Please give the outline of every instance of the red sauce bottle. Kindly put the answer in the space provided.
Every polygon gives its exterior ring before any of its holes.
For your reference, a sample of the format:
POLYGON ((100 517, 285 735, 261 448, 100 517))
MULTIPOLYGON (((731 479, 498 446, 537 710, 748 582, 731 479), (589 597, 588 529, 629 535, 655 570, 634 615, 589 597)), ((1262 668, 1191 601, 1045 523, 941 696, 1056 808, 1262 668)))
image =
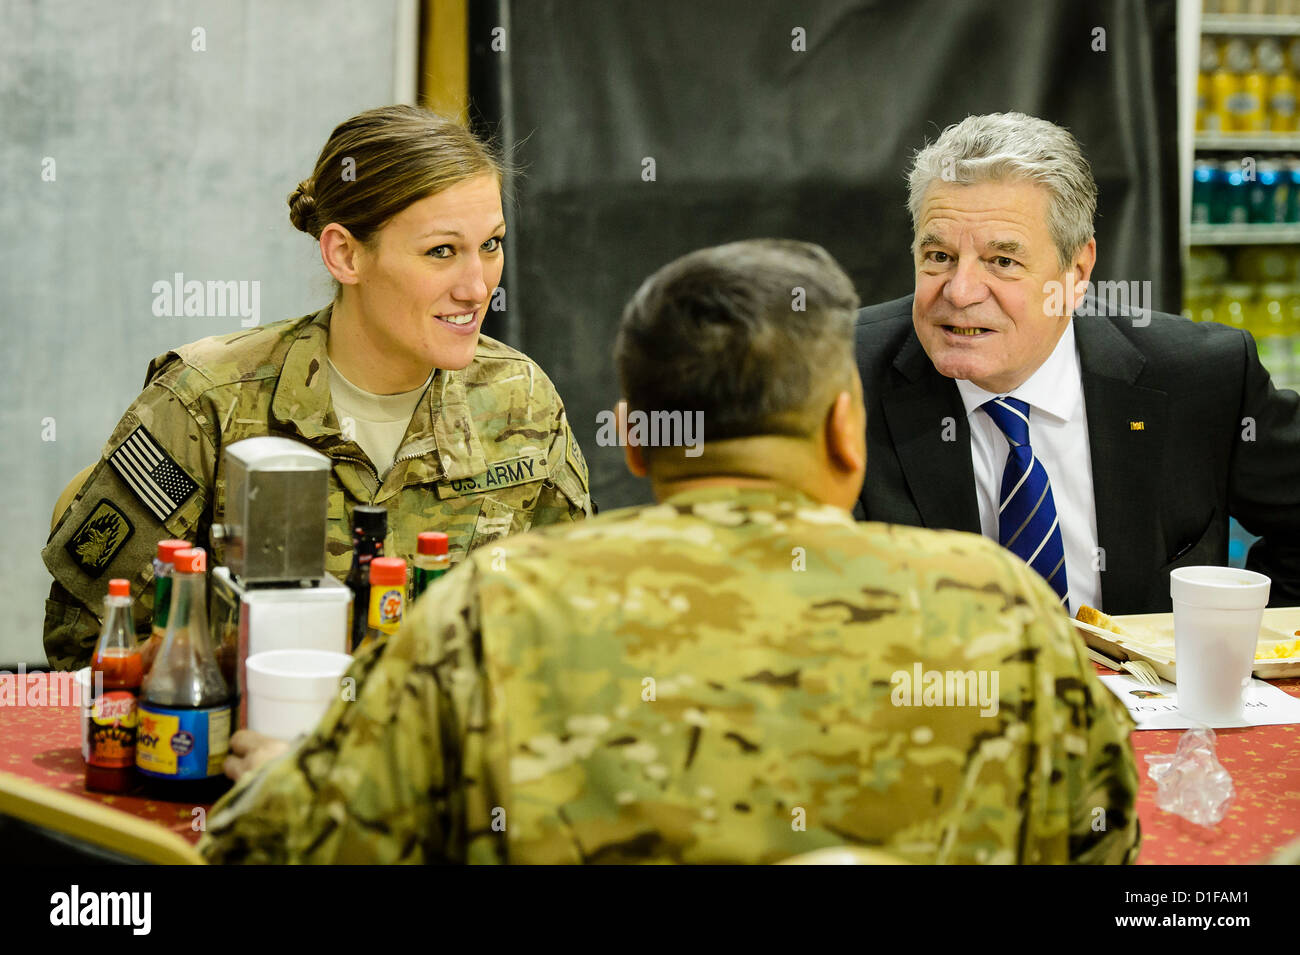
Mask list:
POLYGON ((129 580, 114 579, 109 582, 109 593, 105 600, 104 623, 91 665, 92 704, 84 719, 88 720, 88 748, 85 771, 86 789, 115 793, 129 792, 136 784, 135 751, 137 723, 137 700, 143 677, 142 657, 135 636, 129 580))

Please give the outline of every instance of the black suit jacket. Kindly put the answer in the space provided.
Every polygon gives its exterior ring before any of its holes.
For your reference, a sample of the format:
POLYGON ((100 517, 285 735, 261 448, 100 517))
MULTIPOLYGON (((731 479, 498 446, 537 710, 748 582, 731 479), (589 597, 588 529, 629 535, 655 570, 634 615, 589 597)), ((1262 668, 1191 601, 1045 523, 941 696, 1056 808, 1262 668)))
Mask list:
MULTIPOLYGON (((1114 614, 1169 611, 1169 572, 1178 566, 1227 563, 1229 515, 1262 539, 1251 548, 1247 566, 1272 577, 1271 605, 1300 605, 1300 395, 1273 387, 1249 334, 1213 323, 1199 324, 1171 315, 1151 312, 1149 324, 1140 327, 1129 317, 1075 317, 1074 322, 1088 422, 1104 611, 1114 614)), ((938 374, 914 333, 911 296, 860 310, 856 328, 856 347, 868 416, 866 477, 856 514, 861 519, 980 533, 968 424, 956 382, 938 374)))

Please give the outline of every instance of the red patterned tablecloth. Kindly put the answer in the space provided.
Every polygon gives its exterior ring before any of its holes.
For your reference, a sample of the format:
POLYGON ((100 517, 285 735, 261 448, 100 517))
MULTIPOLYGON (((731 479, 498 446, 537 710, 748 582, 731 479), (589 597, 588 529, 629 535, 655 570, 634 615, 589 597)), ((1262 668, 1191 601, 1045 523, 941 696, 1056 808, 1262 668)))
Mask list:
POLYGON ((131 795, 115 795, 87 791, 84 786, 84 766, 80 746, 80 710, 71 687, 70 674, 33 673, 24 675, 26 694, 15 694, 13 701, 24 705, 11 705, 7 692, 0 708, 0 770, 60 790, 101 803, 164 826, 196 844, 201 835, 196 808, 211 809, 211 804, 179 803, 131 795), (25 705, 31 700, 44 701, 43 705, 25 705), (39 692, 38 683, 44 683, 44 692, 39 692))
MULTIPOLYGON (((1155 803, 1156 786, 1146 775, 1145 755, 1175 751, 1181 730, 1135 731, 1132 740, 1142 782, 1138 807, 1143 833, 1140 864, 1206 864, 1263 862, 1284 846, 1300 838, 1300 724, 1217 731, 1219 758, 1232 776, 1237 795, 1226 818, 1216 827, 1207 829, 1160 810, 1155 803)), ((192 803, 181 804, 133 796, 116 796, 85 791, 80 746, 79 710, 73 701, 61 697, 58 705, 52 705, 51 673, 27 674, 29 688, 22 701, 32 700, 32 681, 46 682, 45 705, 0 705, 0 770, 152 820, 196 843, 200 835, 192 803)), ((1300 678, 1274 682, 1283 691, 1300 698, 1300 678)))
MULTIPOLYGON (((1300 839, 1300 725, 1291 724, 1216 730, 1218 758, 1230 774, 1237 795, 1220 825, 1207 829, 1159 809, 1155 804, 1156 786, 1147 775, 1146 754, 1174 753, 1183 730, 1136 730, 1131 737, 1141 779, 1138 810, 1143 833, 1138 864, 1211 864, 1264 862, 1288 844, 1300 839)), ((1300 697, 1300 679, 1268 681, 1292 696, 1300 697)))

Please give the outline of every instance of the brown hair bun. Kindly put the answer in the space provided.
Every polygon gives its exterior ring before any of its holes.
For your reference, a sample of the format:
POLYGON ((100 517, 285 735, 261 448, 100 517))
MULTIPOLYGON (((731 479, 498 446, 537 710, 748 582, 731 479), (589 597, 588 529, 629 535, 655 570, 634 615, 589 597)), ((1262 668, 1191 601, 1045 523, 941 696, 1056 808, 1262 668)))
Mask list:
POLYGON ((301 231, 318 238, 320 231, 316 221, 316 205, 313 193, 313 184, 309 178, 300 182, 294 191, 288 197, 287 202, 289 206, 289 217, 292 224, 301 231))

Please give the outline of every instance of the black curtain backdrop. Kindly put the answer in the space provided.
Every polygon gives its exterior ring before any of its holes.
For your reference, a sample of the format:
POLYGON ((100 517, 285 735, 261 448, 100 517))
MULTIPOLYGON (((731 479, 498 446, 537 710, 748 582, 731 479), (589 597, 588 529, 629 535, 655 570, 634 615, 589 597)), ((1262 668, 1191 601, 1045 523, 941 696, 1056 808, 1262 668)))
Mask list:
POLYGON ((513 183, 506 276, 507 311, 490 319, 485 331, 529 353, 555 381, 590 465, 593 495, 602 509, 650 501, 649 485, 625 472, 621 449, 596 446, 596 415, 619 397, 611 351, 622 306, 647 274, 689 250, 744 238, 785 237, 818 242, 851 274, 864 305, 908 294, 914 284, 904 175, 911 154, 947 126, 973 113, 1018 110, 1067 126, 1080 141, 1099 181, 1098 264, 1093 280, 1150 280, 1155 309, 1180 308, 1174 0, 922 0, 918 2, 661 2, 649 5, 593 0, 500 0, 471 5, 471 94, 475 124, 499 137, 523 172, 513 183), (654 181, 642 179, 649 158, 654 160, 654 181), (802 29, 806 50, 792 49, 802 29))

